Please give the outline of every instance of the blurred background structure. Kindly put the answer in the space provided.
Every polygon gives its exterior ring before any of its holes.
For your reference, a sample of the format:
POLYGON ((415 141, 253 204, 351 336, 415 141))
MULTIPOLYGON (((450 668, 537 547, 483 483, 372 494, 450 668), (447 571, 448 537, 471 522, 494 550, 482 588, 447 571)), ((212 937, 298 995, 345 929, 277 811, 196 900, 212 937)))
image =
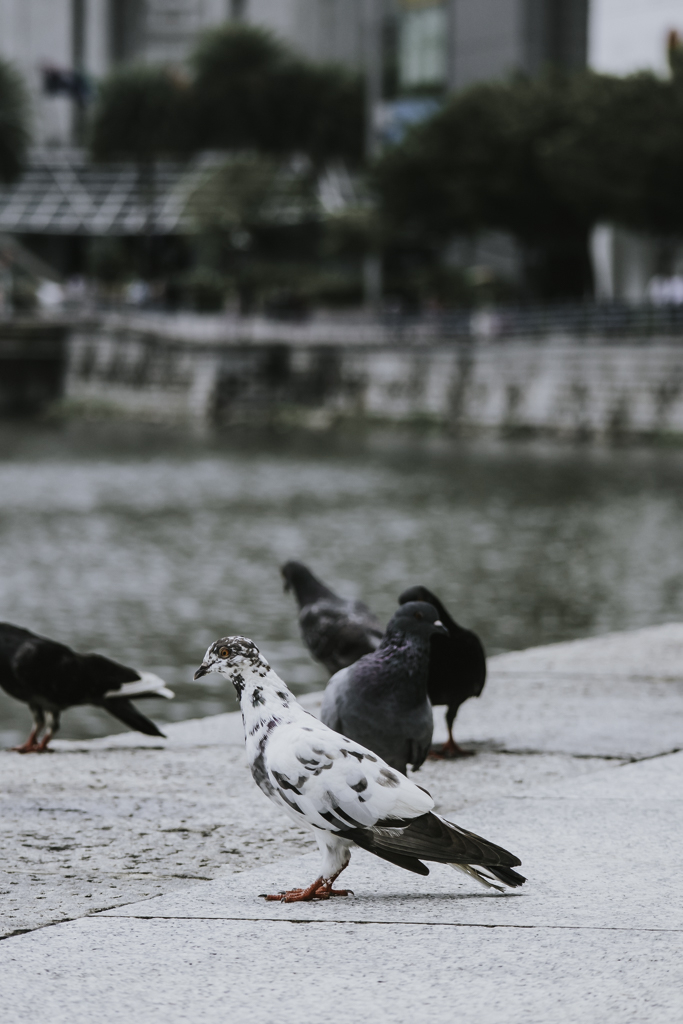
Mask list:
MULTIPOLYGON (((349 307, 364 300, 404 309, 591 301, 677 306, 683 302, 683 222, 675 196, 681 168, 679 55, 683 10, 676 0, 49 0, 0 0, 0 55, 25 98, 25 145, 16 142, 0 193, 0 229, 44 260, 70 285, 70 297, 170 308, 263 310, 293 316, 313 307, 349 307), (269 203, 244 194, 247 158, 269 203), (207 221, 208 195, 222 213, 207 221), (277 180, 277 199, 265 183, 277 180)), ((55 287, 42 290, 43 303, 58 302, 55 287)))
MULTIPOLYGON (((188 667, 226 626, 267 637, 273 657, 300 690, 322 682, 300 645, 293 611, 280 592, 277 561, 303 558, 347 595, 363 596, 388 619, 399 591, 414 581, 431 585, 493 651, 659 622, 681 614, 681 449, 668 443, 683 436, 683 1, 664 0, 0 0, 0 418, 0 615, 71 644, 159 670, 180 692, 167 715, 211 714, 227 706, 225 694, 189 685, 188 667), (668 444, 626 448, 632 439, 668 444)), ((85 713, 72 719, 74 734, 93 734, 110 726, 85 713)), ((5 740, 21 725, 6 718, 5 740)))

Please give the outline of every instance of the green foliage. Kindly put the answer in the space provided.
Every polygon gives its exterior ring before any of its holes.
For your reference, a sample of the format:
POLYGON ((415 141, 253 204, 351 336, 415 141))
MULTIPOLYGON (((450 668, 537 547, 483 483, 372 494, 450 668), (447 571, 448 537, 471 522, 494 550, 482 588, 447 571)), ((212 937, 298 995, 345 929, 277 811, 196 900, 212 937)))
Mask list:
POLYGON ((609 220, 659 235, 680 235, 683 230, 683 70, 674 65, 675 72, 671 79, 662 79, 650 74, 641 74, 622 79, 593 75, 574 81, 571 92, 572 120, 566 130, 546 140, 543 155, 546 173, 553 182, 559 195, 573 206, 578 215, 591 222, 609 220))
POLYGON ((377 166, 376 179, 387 221, 407 236, 413 235, 438 243, 453 234, 489 228, 509 230, 530 241, 573 224, 576 209, 559 193, 547 171, 543 157, 544 143, 571 124, 566 95, 559 81, 549 80, 539 83, 520 78, 508 84, 485 84, 456 96, 432 120, 410 132, 404 144, 388 152, 377 166))
POLYGON ((197 230, 194 243, 196 264, 202 268, 210 268, 232 282, 243 310, 251 309, 270 291, 294 288, 301 269, 317 245, 319 211, 315 187, 315 177, 306 161, 286 161, 256 152, 238 152, 226 156, 219 162, 206 166, 188 200, 188 209, 197 230))
POLYGON ((192 58, 194 77, 192 92, 192 144, 194 149, 254 149, 273 154, 304 152, 317 162, 340 156, 356 162, 361 158, 363 142, 363 93, 361 79, 341 68, 314 64, 301 59, 264 30, 233 24, 204 34, 192 58))
POLYGON ((488 229, 511 231, 521 242, 526 254, 528 278, 542 297, 581 296, 588 285, 587 237, 592 224, 604 219, 661 235, 683 235, 683 62, 672 61, 673 76, 666 80, 646 73, 621 79, 588 73, 568 78, 555 75, 533 81, 521 78, 505 83, 480 85, 455 96, 433 119, 413 130, 402 145, 386 153, 376 168, 375 177, 386 231, 393 245, 436 256, 450 236, 488 229))
POLYGON ((28 106, 26 94, 20 77, 8 63, 0 61, 0 179, 10 181, 18 176, 24 163, 29 136, 28 127, 28 106))
POLYGON ((228 150, 255 150, 280 157, 303 152, 317 165, 338 157, 355 163, 363 157, 363 89, 360 77, 340 67, 315 64, 302 59, 264 30, 234 24, 204 33, 191 60, 192 78, 187 81, 160 66, 127 67, 114 73, 102 84, 91 121, 89 146, 96 159, 130 158, 147 163, 160 156, 211 149, 228 150))
POLYGON ((87 256, 87 266, 90 273, 98 280, 108 285, 116 284, 125 280, 131 273, 131 259, 125 239, 115 236, 92 237, 89 241, 87 256))
POLYGON ((182 282, 183 293, 191 308, 198 312, 218 312, 223 308, 228 290, 228 283, 225 276, 210 268, 201 266, 195 268, 183 275, 182 282))
POLYGON ((189 91, 186 83, 165 68, 154 66, 135 66, 116 71, 101 86, 90 126, 90 147, 94 157, 99 160, 132 159, 140 163, 149 163, 163 155, 175 155, 187 149, 188 103, 189 91))
POLYGON ((227 233, 235 236, 236 247, 241 249, 240 237, 262 223, 286 225, 319 218, 314 179, 307 165, 293 165, 256 152, 240 152, 227 156, 215 165, 207 167, 189 198, 187 207, 199 230, 205 233, 227 233))

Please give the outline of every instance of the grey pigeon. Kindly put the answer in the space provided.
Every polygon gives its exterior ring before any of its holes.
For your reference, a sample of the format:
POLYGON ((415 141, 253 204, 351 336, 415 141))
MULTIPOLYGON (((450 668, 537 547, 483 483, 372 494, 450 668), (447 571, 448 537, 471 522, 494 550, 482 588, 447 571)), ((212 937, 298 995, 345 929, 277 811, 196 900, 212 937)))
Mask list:
POLYGON ((195 679, 214 671, 233 683, 240 700, 244 725, 247 757, 254 780, 265 795, 300 827, 306 827, 315 835, 323 859, 319 876, 308 887, 264 896, 268 899, 289 903, 349 895, 349 890, 332 888, 335 880, 348 864, 354 844, 398 866, 421 875, 430 874, 423 860, 447 863, 488 888, 519 887, 526 879, 513 869, 521 863, 516 856, 434 813, 432 796, 387 765, 368 748, 332 730, 305 711, 249 638, 234 636, 218 640, 209 647, 195 679))
POLYGON ((426 602, 410 602, 400 607, 391 619, 378 649, 332 676, 324 693, 320 719, 328 726, 367 746, 398 771, 405 774, 409 762, 416 771, 429 753, 433 728, 433 714, 427 691, 431 638, 437 634, 447 635, 434 607, 426 602))
POLYGON ((352 664, 364 655, 373 651, 377 648, 383 633, 381 625, 363 602, 342 599, 323 583, 304 564, 290 560, 281 569, 286 591, 293 590, 300 610, 299 623, 303 639, 313 656, 324 665, 330 674, 352 664))
POLYGON ((93 705, 104 709, 131 728, 148 735, 164 736, 158 727, 135 707, 129 698, 164 697, 169 699, 174 696, 161 678, 151 673, 129 668, 98 654, 78 654, 65 645, 8 623, 0 623, 0 687, 11 696, 29 705, 35 723, 25 744, 14 749, 22 753, 45 751, 51 738, 59 727, 61 713, 68 708, 80 705, 93 705))
POLYGON ((475 633, 457 624, 437 597, 424 586, 413 586, 402 593, 398 599, 400 605, 415 601, 426 601, 435 607, 439 618, 448 632, 448 636, 434 636, 431 646, 428 687, 428 694, 432 705, 447 705, 446 722, 448 730, 448 741, 442 748, 431 752, 431 757, 448 758, 467 756, 472 752, 464 750, 453 740, 452 727, 459 707, 467 698, 480 696, 486 680, 486 657, 482 643, 475 633))

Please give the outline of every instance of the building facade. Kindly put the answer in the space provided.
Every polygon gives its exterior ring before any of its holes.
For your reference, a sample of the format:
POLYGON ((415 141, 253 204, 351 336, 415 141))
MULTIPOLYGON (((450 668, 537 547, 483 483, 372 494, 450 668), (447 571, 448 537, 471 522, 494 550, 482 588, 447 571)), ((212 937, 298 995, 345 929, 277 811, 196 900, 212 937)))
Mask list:
POLYGON ((454 89, 521 70, 532 74, 549 64, 578 68, 585 63, 587 48, 588 0, 0 0, 0 56, 15 63, 26 81, 32 100, 35 140, 40 146, 71 143, 77 117, 71 97, 45 91, 46 70, 75 71, 96 80, 121 63, 136 61, 179 63, 185 60, 201 31, 227 21, 241 21, 270 29, 311 60, 336 62, 361 70, 372 52, 379 54, 385 69, 384 82, 390 93, 454 89), (369 36, 375 30, 382 38, 373 50, 369 36))

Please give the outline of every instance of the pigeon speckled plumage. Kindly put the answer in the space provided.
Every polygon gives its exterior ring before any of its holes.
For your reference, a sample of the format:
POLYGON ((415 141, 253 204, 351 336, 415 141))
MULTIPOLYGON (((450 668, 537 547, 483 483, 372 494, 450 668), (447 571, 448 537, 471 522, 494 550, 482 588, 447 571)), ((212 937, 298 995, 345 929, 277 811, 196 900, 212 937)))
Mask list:
POLYGON ((338 596, 323 583, 303 564, 295 561, 289 561, 280 569, 285 582, 285 590, 293 590, 299 607, 299 623, 303 639, 313 656, 324 665, 330 674, 352 664, 364 655, 376 649, 382 636, 381 625, 365 604, 359 601, 346 600, 338 596))
POLYGON ((51 738, 59 727, 61 713, 69 707, 88 704, 103 708, 130 728, 149 735, 164 736, 155 724, 138 711, 129 698, 158 697, 172 698, 173 694, 158 676, 126 667, 98 654, 78 654, 67 646, 8 623, 0 623, 0 687, 11 696, 29 705, 34 722, 30 735, 23 745, 14 749, 24 753, 45 751, 51 738))
POLYGON ((442 623, 448 632, 448 636, 435 636, 432 641, 429 667, 428 694, 432 705, 447 705, 446 722, 448 730, 448 741, 442 748, 433 752, 432 756, 448 758, 466 756, 471 752, 463 750, 453 739, 452 728, 459 707, 467 699, 481 695, 486 679, 486 659, 483 645, 475 633, 462 627, 455 622, 439 599, 424 586, 413 586, 402 593, 399 598, 399 605, 417 601, 427 602, 434 606, 442 623))
POLYGON ((400 607, 390 621, 379 648, 333 676, 324 692, 320 718, 328 726, 367 746, 398 771, 405 774, 409 762, 416 771, 429 753, 433 728, 433 714, 427 691, 431 640, 437 634, 447 635, 432 605, 422 602, 411 602, 400 607))
POLYGON ((315 835, 323 858, 320 875, 310 886, 265 897, 269 899, 296 902, 349 894, 347 890, 333 890, 333 883, 349 862, 353 843, 392 863, 421 875, 430 874, 423 859, 449 864, 486 886, 504 890, 496 882, 516 888, 526 880, 513 869, 521 863, 516 856, 433 813, 431 795, 391 768, 368 748, 332 730, 305 711, 249 638, 236 636, 220 639, 209 647, 195 679, 214 671, 233 683, 241 703, 248 761, 255 781, 264 794, 300 826, 308 827, 315 835))

